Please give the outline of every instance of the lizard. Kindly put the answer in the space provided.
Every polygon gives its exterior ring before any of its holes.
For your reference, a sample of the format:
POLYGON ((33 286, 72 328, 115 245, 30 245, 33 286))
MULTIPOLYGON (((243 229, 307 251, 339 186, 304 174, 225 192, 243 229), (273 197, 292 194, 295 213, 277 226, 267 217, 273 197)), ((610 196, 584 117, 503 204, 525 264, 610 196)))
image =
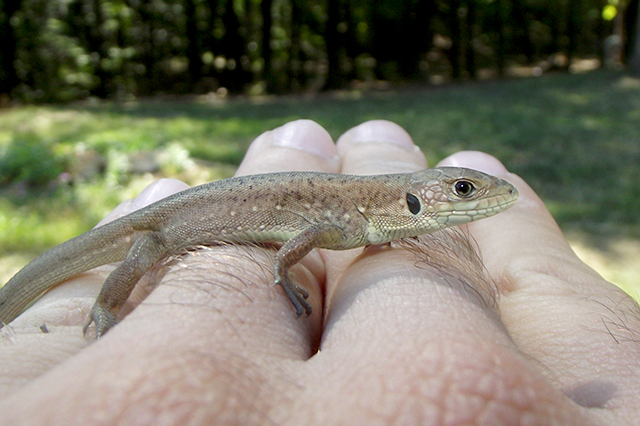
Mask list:
POLYGON ((290 280, 288 270, 315 248, 342 250, 387 243, 428 233, 495 215, 513 205, 518 197, 518 190, 507 181, 475 170, 457 167, 441 167, 406 173, 361 176, 315 172, 279 172, 227 178, 186 189, 76 237, 49 250, 33 260, 11 278, 0 290, 0 328, 13 320, 34 300, 58 284, 83 272, 108 263, 121 262, 106 279, 84 325, 85 334, 89 325, 94 322, 98 339, 118 322, 117 315, 139 280, 161 260, 179 254, 192 247, 218 244, 281 243, 274 261, 274 283, 282 288, 294 307, 297 316, 312 313, 307 291, 290 280))

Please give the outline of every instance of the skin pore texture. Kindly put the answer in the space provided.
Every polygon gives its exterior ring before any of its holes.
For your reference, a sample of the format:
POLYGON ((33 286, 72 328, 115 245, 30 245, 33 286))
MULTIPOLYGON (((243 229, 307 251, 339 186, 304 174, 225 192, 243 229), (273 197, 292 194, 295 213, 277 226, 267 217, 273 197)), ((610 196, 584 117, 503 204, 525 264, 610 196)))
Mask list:
MULTIPOLYGON (((521 196, 515 206, 497 216, 468 225, 462 232, 425 240, 427 246, 409 250, 392 245, 339 252, 315 250, 291 270, 297 282, 309 291, 313 314, 296 320, 287 297, 272 282, 271 266, 275 248, 223 246, 203 248, 157 267, 134 293, 121 313, 121 323, 98 341, 83 337, 80 328, 112 266, 100 267, 57 286, 1 332, 0 424, 43 425, 206 425, 210 424, 347 425, 357 424, 458 425, 636 425, 640 409, 640 312, 634 301, 612 284, 608 283, 575 256, 547 209, 528 185, 487 154, 461 151, 439 165, 475 168, 515 183, 521 196), (464 255, 464 243, 480 248, 483 265, 472 255, 464 255)), ((427 161, 402 128, 385 121, 367 122, 348 131, 334 144, 327 132, 314 122, 300 120, 263 134, 253 143, 239 169, 238 175, 293 170, 362 174, 410 172, 427 167, 427 161)), ((163 179, 104 218, 107 222, 186 187, 175 181, 163 179)))

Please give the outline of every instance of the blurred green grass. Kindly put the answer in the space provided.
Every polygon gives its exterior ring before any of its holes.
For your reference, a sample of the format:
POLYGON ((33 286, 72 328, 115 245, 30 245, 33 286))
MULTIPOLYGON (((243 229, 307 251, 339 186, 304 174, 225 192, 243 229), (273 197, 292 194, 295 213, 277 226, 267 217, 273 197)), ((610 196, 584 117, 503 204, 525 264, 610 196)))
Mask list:
POLYGON ((188 157, 237 166, 251 141, 261 133, 295 119, 306 118, 317 121, 336 138, 351 127, 370 119, 387 119, 402 125, 426 153, 431 164, 459 150, 481 150, 495 155, 512 171, 524 177, 542 197, 563 229, 580 235, 581 240, 604 249, 620 237, 640 239, 640 80, 624 73, 599 71, 580 75, 551 75, 535 78, 434 87, 408 87, 393 91, 335 93, 312 97, 292 97, 220 100, 205 97, 173 100, 144 100, 119 104, 90 102, 61 106, 27 106, 0 111, 0 183, 6 183, 0 190, 0 256, 17 252, 36 254, 89 228, 122 199, 132 196, 141 184, 118 168, 118 158, 136 152, 179 147, 188 151, 188 157), (94 150, 108 159, 103 177, 72 185, 48 185, 43 182, 70 168, 78 151, 94 150), (17 183, 22 179, 31 185, 21 192, 17 183), (33 146, 35 150, 23 150, 23 146, 33 146))

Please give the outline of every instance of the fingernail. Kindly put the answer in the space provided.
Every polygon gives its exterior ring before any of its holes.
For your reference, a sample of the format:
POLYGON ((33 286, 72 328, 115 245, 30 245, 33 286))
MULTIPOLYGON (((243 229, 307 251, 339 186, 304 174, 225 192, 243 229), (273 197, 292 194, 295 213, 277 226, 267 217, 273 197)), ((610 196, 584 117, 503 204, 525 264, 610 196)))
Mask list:
POLYGON ((132 211, 142 208, 159 200, 167 197, 190 187, 189 185, 177 179, 163 178, 152 183, 142 190, 138 196, 132 200, 132 211))
POLYGON ((99 227, 147 206, 159 200, 167 197, 190 187, 185 183, 176 179, 163 178, 152 183, 142 190, 138 196, 133 199, 126 200, 121 203, 102 219, 95 227, 99 227))
POLYGON ((271 131, 272 138, 270 143, 274 146, 278 146, 296 149, 328 159, 332 159, 336 156, 334 144, 330 135, 322 126, 310 120, 297 120, 286 124, 271 131))
POLYGON ((494 175, 501 175, 509 173, 504 165, 496 158, 488 154, 478 151, 461 151, 446 158, 439 162, 437 166, 449 166, 470 168, 494 175))
POLYGON ((413 150, 415 146, 410 135, 400 126, 392 122, 384 120, 373 120, 354 127, 344 133, 340 139, 346 138, 355 143, 387 143, 413 150))

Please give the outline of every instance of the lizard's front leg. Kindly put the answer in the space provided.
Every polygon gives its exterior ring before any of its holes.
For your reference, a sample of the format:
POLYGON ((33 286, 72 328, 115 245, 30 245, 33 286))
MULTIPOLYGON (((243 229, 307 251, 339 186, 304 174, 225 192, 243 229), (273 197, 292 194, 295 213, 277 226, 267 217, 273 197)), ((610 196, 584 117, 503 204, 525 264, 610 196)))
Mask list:
POLYGON ((159 232, 146 232, 137 238, 129 250, 123 262, 109 275, 102 288, 91 311, 90 315, 82 330, 85 334, 88 327, 93 321, 96 325, 96 337, 99 338, 118 322, 116 316, 128 298, 137 283, 142 277, 147 272, 158 262, 168 255, 159 232))
POLYGON ((275 284, 281 286, 294 307, 299 318, 305 311, 307 316, 311 314, 312 310, 310 305, 306 300, 308 297, 308 291, 291 282, 289 276, 289 268, 300 261, 305 256, 314 248, 318 247, 331 248, 340 246, 344 233, 341 228, 330 224, 317 224, 311 226, 296 236, 288 240, 278 251, 275 258, 274 277, 275 284))

